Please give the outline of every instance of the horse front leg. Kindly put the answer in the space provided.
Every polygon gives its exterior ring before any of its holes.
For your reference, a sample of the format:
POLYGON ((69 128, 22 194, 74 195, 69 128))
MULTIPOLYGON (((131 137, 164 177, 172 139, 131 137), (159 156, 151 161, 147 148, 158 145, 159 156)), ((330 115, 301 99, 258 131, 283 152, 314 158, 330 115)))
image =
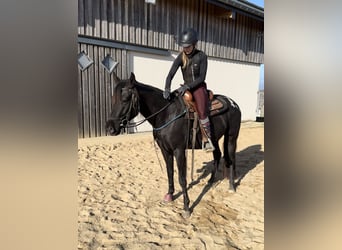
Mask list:
POLYGON ((166 164, 168 180, 168 191, 166 195, 164 197, 164 202, 169 202, 173 201, 174 185, 174 165, 173 154, 168 153, 166 150, 162 150, 162 153, 166 164))
POLYGON ((187 191, 187 170, 185 153, 185 149, 179 150, 178 149, 175 151, 175 155, 177 163, 178 169, 179 179, 179 183, 182 189, 183 198, 184 204, 184 211, 183 216, 184 218, 188 218, 190 215, 189 203, 190 203, 189 197, 187 191))
POLYGON ((220 151, 218 143, 215 140, 214 144, 215 150, 213 151, 214 163, 214 168, 212 170, 211 176, 208 182, 209 184, 213 184, 215 182, 221 157, 221 151, 220 151))

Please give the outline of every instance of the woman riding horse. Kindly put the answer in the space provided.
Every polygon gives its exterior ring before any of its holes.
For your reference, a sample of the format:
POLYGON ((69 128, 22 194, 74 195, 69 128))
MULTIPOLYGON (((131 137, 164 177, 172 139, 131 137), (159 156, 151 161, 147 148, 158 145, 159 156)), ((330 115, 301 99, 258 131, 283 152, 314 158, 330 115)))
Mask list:
POLYGON ((183 48, 183 50, 174 61, 166 79, 165 88, 163 95, 165 99, 170 99, 170 90, 171 82, 179 67, 181 66, 184 83, 178 90, 179 95, 184 95, 187 90, 190 91, 195 101, 200 123, 204 131, 205 135, 202 134, 202 149, 209 153, 215 150, 211 139, 211 129, 209 117, 209 109, 207 88, 205 80, 207 69, 207 56, 204 52, 197 49, 196 46, 198 40, 196 30, 189 28, 182 32, 180 43, 183 48))
MULTIPOLYGON (((119 135, 122 129, 126 126, 128 127, 128 122, 141 113, 153 127, 153 136, 159 147, 160 148, 166 164, 168 180, 168 192, 164 197, 164 201, 169 202, 175 199, 174 193, 175 191, 174 182, 174 158, 177 162, 179 183, 182 189, 184 206, 184 217, 189 217, 191 209, 189 208, 190 200, 188 195, 187 178, 186 150, 188 146, 189 126, 188 120, 185 116, 185 112, 184 105, 180 99, 172 95, 169 101, 165 100, 162 95, 162 90, 136 81, 135 76, 132 72, 130 78, 125 80, 120 80, 115 86, 113 92, 111 113, 106 123, 106 131, 111 135, 119 135)), ((229 183, 229 189, 235 191, 235 183, 234 185, 236 159, 235 155, 241 120, 241 112, 238 106, 232 99, 220 95, 222 101, 226 102, 227 108, 224 112, 211 116, 211 124, 213 128, 212 142, 215 147, 213 152, 214 162, 214 166, 211 171, 211 178, 207 181, 211 184, 215 182, 216 176, 221 158, 221 152, 217 141, 224 135, 223 143, 225 167, 230 168, 229 183)))

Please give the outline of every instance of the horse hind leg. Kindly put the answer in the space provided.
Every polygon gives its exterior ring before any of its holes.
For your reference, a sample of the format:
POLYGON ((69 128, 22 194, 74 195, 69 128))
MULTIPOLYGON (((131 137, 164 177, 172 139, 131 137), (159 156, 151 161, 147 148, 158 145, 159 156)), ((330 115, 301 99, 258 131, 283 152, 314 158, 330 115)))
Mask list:
POLYGON ((225 140, 224 144, 225 148, 224 147, 225 153, 224 157, 225 159, 225 174, 228 167, 230 169, 229 180, 229 191, 235 192, 236 191, 235 186, 235 182, 234 182, 236 174, 236 153, 237 139, 233 136, 228 136, 228 142, 226 142, 226 136, 224 140, 225 140))

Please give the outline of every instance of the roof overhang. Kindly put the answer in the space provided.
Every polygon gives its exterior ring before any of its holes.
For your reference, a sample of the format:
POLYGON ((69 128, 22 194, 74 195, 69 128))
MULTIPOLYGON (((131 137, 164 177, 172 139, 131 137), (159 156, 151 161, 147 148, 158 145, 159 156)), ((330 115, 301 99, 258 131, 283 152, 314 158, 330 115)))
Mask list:
POLYGON ((254 4, 250 3, 246 1, 238 0, 206 0, 207 2, 215 5, 222 8, 234 11, 243 15, 244 15, 248 16, 252 18, 263 22, 264 20, 264 9, 254 4))

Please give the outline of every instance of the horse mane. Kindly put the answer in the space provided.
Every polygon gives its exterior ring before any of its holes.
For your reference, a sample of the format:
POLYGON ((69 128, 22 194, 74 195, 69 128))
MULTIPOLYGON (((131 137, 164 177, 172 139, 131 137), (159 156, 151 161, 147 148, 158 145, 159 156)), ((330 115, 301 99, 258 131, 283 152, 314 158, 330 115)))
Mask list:
MULTIPOLYGON (((139 83, 136 79, 133 86, 140 90, 139 91, 147 93, 152 99, 161 101, 163 103, 167 103, 168 101, 163 98, 163 90, 160 89, 154 86, 140 82, 139 83)), ((112 98, 112 102, 114 103, 121 102, 121 89, 125 88, 126 86, 127 88, 130 83, 130 79, 126 79, 120 81, 115 85, 112 98)), ((174 97, 173 94, 170 96, 174 97)))
POLYGON ((170 99, 168 100, 164 99, 163 96, 163 90, 160 89, 151 85, 146 84, 139 82, 136 81, 135 86, 136 86, 141 90, 145 92, 149 92, 155 96, 150 98, 154 98, 154 97, 159 99, 163 102, 161 103, 167 103, 172 100, 177 99, 177 94, 176 94, 173 92, 171 92, 170 99))
POLYGON ((164 92, 160 89, 151 85, 146 84, 139 82, 136 81, 135 85, 141 87, 139 88, 145 91, 148 91, 155 92, 160 95, 164 92))

